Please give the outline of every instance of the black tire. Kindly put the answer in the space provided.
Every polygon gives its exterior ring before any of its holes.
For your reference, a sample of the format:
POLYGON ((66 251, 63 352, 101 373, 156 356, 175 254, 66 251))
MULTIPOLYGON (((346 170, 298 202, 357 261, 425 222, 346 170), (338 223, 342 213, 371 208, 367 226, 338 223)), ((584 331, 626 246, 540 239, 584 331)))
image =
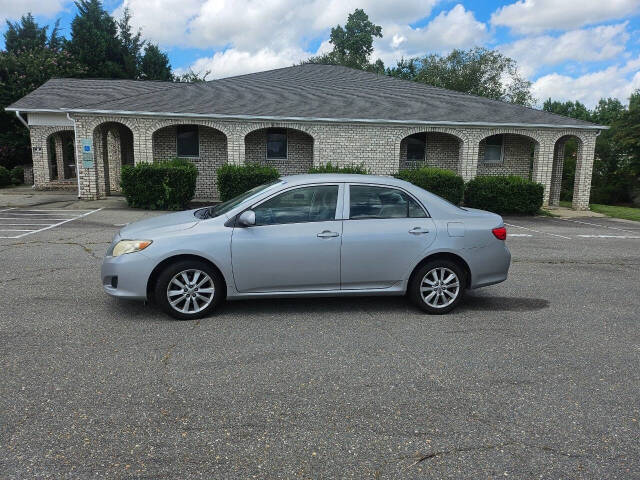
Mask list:
POLYGON ((225 284, 218 271, 205 262, 196 260, 180 260, 167 266, 158 276, 154 289, 154 300, 163 311, 174 318, 180 320, 191 320, 204 317, 212 313, 225 298, 226 292, 225 284), (174 309, 169 300, 169 286, 171 281, 173 299, 183 298, 183 300, 177 303, 174 309), (191 286, 186 283, 181 275, 183 272, 187 272, 187 278, 198 279, 191 286), (189 290, 178 293, 181 289, 173 282, 175 276, 181 276, 177 280, 189 290), (199 289, 195 284, 207 278, 203 274, 207 275, 210 281, 206 281, 199 289), (209 298, 209 293, 204 290, 212 290, 210 302, 205 306, 206 302, 200 298, 209 298), (194 305, 200 303, 203 308, 197 311, 194 305), (186 311, 178 311, 185 306, 187 305, 186 311), (195 277, 195 271, 201 272, 199 276, 195 277))
POLYGON ((435 259, 426 263, 416 271, 411 280, 408 290, 408 295, 415 304, 424 311, 430 314, 444 314, 449 312, 455 308, 463 297, 467 282, 466 274, 465 270, 456 263, 446 259, 435 259), (438 277, 442 273, 446 274, 445 281, 452 272, 457 278, 441 285, 439 289, 437 283, 433 275, 434 269, 438 277), (452 298, 447 292, 453 294, 455 289, 450 287, 458 282, 458 289, 453 300, 446 304, 441 299, 446 298, 448 302, 452 298), (428 273, 429 275, 428 280, 434 284, 434 286, 423 281, 428 273), (433 306, 434 298, 436 298, 435 302, 441 301, 442 306, 433 306), (424 299, 433 293, 435 295, 429 300, 430 304, 424 299), (421 289, 424 285, 425 291, 425 296, 424 298, 421 289))

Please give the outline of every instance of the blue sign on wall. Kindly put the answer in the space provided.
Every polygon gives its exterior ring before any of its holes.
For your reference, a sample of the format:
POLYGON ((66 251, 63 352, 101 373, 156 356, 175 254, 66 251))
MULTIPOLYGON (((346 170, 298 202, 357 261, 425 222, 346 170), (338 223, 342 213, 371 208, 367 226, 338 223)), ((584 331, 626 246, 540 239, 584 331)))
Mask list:
POLYGON ((92 168, 94 165, 92 146, 92 141, 91 137, 86 139, 81 139, 82 149, 82 162, 83 168, 92 168))

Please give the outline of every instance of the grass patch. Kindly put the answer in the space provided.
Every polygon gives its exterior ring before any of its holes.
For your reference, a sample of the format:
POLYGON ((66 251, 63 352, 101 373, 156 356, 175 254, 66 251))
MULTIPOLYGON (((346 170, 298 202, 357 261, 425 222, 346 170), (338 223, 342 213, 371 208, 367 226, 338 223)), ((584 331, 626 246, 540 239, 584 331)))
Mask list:
MULTIPOLYGON (((640 208, 599 204, 590 204, 590 210, 594 212, 606 215, 610 217, 631 220, 636 221, 640 221, 640 208)), ((559 204, 561 207, 572 208, 572 201, 560 201, 559 204)))
POLYGON ((595 212, 599 213, 604 214, 611 217, 616 218, 631 220, 640 222, 640 208, 618 206, 597 204, 590 204, 590 209, 595 212))
POLYGON ((536 215, 539 216, 553 217, 557 217, 560 215, 557 215, 548 210, 541 208, 537 213, 536 215))

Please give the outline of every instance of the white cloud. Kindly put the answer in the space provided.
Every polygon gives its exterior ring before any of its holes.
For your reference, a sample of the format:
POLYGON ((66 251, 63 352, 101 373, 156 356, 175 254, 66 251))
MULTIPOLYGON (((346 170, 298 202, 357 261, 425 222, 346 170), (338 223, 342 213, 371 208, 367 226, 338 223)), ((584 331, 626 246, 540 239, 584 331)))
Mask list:
POLYGON ((30 11, 33 15, 39 15, 51 17, 63 10, 66 0, 22 0, 18 1, 14 0, 0 0, 0 22, 7 20, 15 20, 30 11))
POLYGON ((600 98, 615 97, 625 102, 634 90, 640 88, 640 56, 621 66, 614 66, 598 71, 575 77, 554 73, 540 77, 532 84, 532 91, 535 98, 542 102, 548 98, 556 100, 578 100, 592 108, 600 98))
POLYGON ((392 23, 407 23, 428 16, 438 0, 398 0, 394 2, 384 2, 373 0, 276 0, 269 2, 258 2, 254 0, 153 0, 124 0, 123 4, 113 13, 118 17, 126 5, 130 8, 133 26, 141 28, 145 37, 166 47, 172 46, 210 48, 231 47, 248 51, 269 48, 276 50, 295 47, 315 38, 326 35, 329 28, 345 22, 348 14, 356 8, 364 9, 372 21, 383 26, 392 23))
POLYGON ((514 3, 499 8, 491 17, 491 24, 495 26, 506 26, 522 33, 533 33, 545 30, 568 30, 587 25, 621 18, 627 15, 640 11, 640 2, 636 0, 519 0, 514 3))
POLYGON ((627 22, 619 24, 571 31, 558 36, 545 35, 526 37, 515 42, 498 47, 503 53, 517 61, 520 67, 521 73, 526 76, 534 74, 540 67, 556 65, 567 61, 580 62, 588 62, 608 60, 615 58, 624 52, 629 36, 626 30, 627 22))
POLYGON ((381 58, 384 62, 392 64, 401 57, 410 57, 423 55, 428 52, 444 52, 456 48, 467 48, 484 44, 489 36, 485 24, 477 20, 472 11, 466 10, 461 4, 457 4, 450 11, 442 11, 424 27, 415 29, 407 25, 394 24, 386 28, 385 38, 375 41, 376 51, 374 55, 381 58))
MULTIPOLYGON (((264 48, 255 52, 232 48, 224 51, 218 52, 211 57, 200 58, 193 63, 190 68, 197 73, 203 73, 211 70, 211 74, 207 77, 208 80, 268 70, 283 67, 291 66, 298 63, 309 56, 310 54, 300 49, 290 49, 278 51, 277 52, 269 48, 264 48)), ((182 74, 185 70, 177 69, 175 73, 182 74)))

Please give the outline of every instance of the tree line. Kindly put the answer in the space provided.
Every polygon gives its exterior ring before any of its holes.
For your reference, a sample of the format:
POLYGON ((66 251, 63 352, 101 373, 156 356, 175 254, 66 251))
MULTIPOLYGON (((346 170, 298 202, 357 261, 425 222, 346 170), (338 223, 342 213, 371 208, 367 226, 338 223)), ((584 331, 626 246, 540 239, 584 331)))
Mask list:
MULTIPOLYGON (((70 39, 65 39, 59 33, 58 22, 51 29, 37 24, 31 14, 24 15, 18 23, 7 22, 4 51, 0 51, 0 106, 6 106, 32 91, 52 77, 107 78, 176 81, 204 81, 210 72, 198 73, 190 71, 180 76, 174 75, 167 55, 155 44, 146 41, 131 27, 129 11, 125 9, 121 18, 115 19, 104 9, 100 0, 77 0, 77 12, 71 24, 70 39)), ((432 54, 399 60, 395 66, 388 67, 379 59, 372 61, 374 39, 383 37, 382 27, 373 23, 361 8, 348 15, 346 23, 330 29, 331 52, 311 57, 302 62, 339 65, 531 107, 535 102, 531 90, 531 83, 520 76, 516 61, 495 50, 477 47, 466 50, 456 48, 446 55, 432 54)), ((597 141, 592 195, 595 201, 606 203, 630 203, 638 190, 640 167, 640 92, 635 92, 626 107, 617 99, 602 99, 592 111, 579 102, 562 102, 546 100, 544 110, 612 127, 601 133, 597 141)), ((30 157, 28 132, 9 113, 1 112, 0 117, 0 165, 10 166, 27 162, 30 157)), ((569 198, 572 193, 572 176, 575 169, 576 145, 570 141, 565 150, 565 174, 563 178, 563 198, 569 198)))

